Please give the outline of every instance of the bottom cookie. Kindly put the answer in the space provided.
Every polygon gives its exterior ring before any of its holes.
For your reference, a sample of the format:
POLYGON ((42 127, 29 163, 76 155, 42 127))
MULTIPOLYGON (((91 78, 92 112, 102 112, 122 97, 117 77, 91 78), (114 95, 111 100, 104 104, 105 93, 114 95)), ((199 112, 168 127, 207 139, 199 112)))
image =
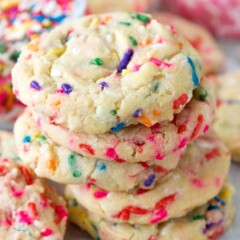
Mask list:
POLYGON ((94 239, 109 240, 173 240, 200 240, 215 239, 222 234, 232 221, 234 214, 233 198, 234 189, 230 182, 226 182, 220 193, 206 204, 203 206, 194 210, 185 216, 180 218, 168 220, 169 221, 156 225, 140 225, 120 224, 109 222, 94 214, 89 212, 81 206, 73 196, 68 196, 69 220, 79 226, 88 232, 94 239))

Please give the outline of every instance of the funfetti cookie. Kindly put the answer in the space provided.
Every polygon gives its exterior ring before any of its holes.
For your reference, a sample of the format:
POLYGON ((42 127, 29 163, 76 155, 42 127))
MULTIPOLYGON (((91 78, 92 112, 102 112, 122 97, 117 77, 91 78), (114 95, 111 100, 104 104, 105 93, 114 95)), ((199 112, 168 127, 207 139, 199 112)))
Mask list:
POLYGON ((118 11, 123 11, 130 12, 134 11, 139 12, 146 12, 147 8, 148 10, 152 1, 150 0, 123 0, 119 1, 105 0, 87 0, 86 14, 102 13, 118 11))
POLYGON ((237 114, 240 113, 240 71, 236 71, 216 76, 212 76, 210 79, 214 85, 216 92, 218 105, 217 103, 217 110, 213 126, 216 131, 230 149, 232 153, 233 159, 240 162, 240 119, 237 114))
POLYGON ((72 151, 88 157, 92 157, 102 159, 107 159, 112 161, 143 162, 156 159, 160 161, 166 156, 178 150, 184 150, 187 144, 192 141, 197 137, 205 133, 208 129, 212 121, 214 115, 216 102, 212 88, 210 88, 207 79, 203 79, 201 85, 194 91, 194 95, 190 102, 185 107, 182 112, 176 115, 175 116, 173 121, 166 121, 148 128, 140 124, 133 126, 127 127, 116 133, 108 133, 96 135, 72 132, 62 127, 48 123, 39 117, 37 122, 41 123, 41 128, 45 135, 49 136, 52 140, 60 145, 64 146, 72 151))
POLYGON ((27 111, 15 122, 15 136, 18 152, 25 165, 31 168, 40 177, 45 177, 61 183, 69 184, 92 183, 100 187, 110 191, 128 191, 136 187, 147 189, 153 188, 157 180, 167 175, 170 171, 176 167, 184 151, 184 148, 178 150, 167 156, 161 160, 152 160, 145 162, 133 163, 129 163, 122 161, 112 161, 87 157, 81 155, 71 151, 55 143, 48 137, 42 133, 37 121, 33 117, 29 111, 27 111))
POLYGON ((17 41, 23 39, 34 37, 35 34, 40 34, 43 32, 47 31, 57 25, 69 18, 76 18, 82 15, 84 11, 85 7, 85 0, 66 0, 62 1, 56 0, 40 0, 2 0, 0 3, 0 40, 5 41, 17 41))
POLYGON ((66 196, 73 195, 80 204, 90 211, 109 221, 121 223, 140 224, 155 224, 166 221, 169 219, 185 216, 191 210, 204 204, 217 194, 218 194, 224 182, 229 169, 230 159, 230 153, 221 140, 213 133, 209 133, 199 138, 189 145, 177 168, 165 177, 161 179, 156 183, 154 188, 149 190, 135 189, 130 192, 110 192, 90 184, 74 185, 68 185, 66 189, 66 196))
POLYGON ((0 187, 1 191, 0 198, 0 239, 48 240, 51 239, 63 240, 65 231, 67 216, 68 214, 65 206, 65 202, 62 197, 58 196, 56 192, 45 184, 43 181, 32 176, 26 168, 13 162, 13 160, 4 157, 0 157, 0 187))
POLYGON ((10 132, 4 131, 0 131, 0 157, 9 157, 15 160, 19 160, 19 158, 17 156, 17 151, 13 134, 10 132))
POLYGON ((240 18, 239 14, 240 8, 240 2, 237 0, 161 0, 161 3, 164 8, 184 17, 191 20, 201 24, 218 37, 236 39, 240 39, 240 24, 239 26, 240 18))
POLYGON ((203 206, 195 209, 182 218, 172 219, 164 223, 153 225, 136 225, 112 223, 103 219, 95 214, 88 211, 79 204, 74 195, 68 197, 68 201, 69 217, 71 221, 85 230, 95 239, 110 240, 140 240, 138 239, 145 240, 190 240, 197 239, 206 240, 210 239, 212 240, 220 236, 230 224, 233 218, 235 210, 233 203, 233 195, 234 189, 230 182, 224 183, 224 185, 220 193, 203 206))
POLYGON ((197 49, 202 59, 202 63, 203 73, 207 74, 219 72, 223 68, 224 62, 224 56, 222 51, 213 37, 210 32, 209 32, 204 28, 202 26, 192 22, 173 14, 165 12, 157 13, 153 13, 153 16, 161 21, 171 25, 175 28, 177 32, 189 41, 193 47, 197 49))
POLYGON ((149 15, 134 13, 112 13, 114 14, 91 15, 58 27, 52 31, 32 40, 24 49, 12 72, 14 89, 18 98, 49 123, 61 125, 72 131, 94 134, 104 133, 109 131, 116 132, 125 127, 131 125, 141 124, 148 127, 165 120, 172 120, 175 113, 181 112, 184 107, 191 99, 193 90, 197 87, 201 79, 200 58, 198 54, 190 44, 180 37, 168 26, 163 25, 149 15))

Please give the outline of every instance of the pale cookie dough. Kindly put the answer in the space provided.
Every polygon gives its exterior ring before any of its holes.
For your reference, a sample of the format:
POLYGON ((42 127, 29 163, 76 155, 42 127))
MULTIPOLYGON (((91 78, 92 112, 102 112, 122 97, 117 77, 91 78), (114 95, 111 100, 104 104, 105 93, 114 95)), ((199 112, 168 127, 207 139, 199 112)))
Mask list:
POLYGON ((150 127, 159 122, 166 120, 172 120, 175 113, 180 113, 192 96, 192 92, 198 85, 202 77, 199 53, 190 44, 173 32, 169 26, 163 25, 149 15, 133 13, 111 13, 113 14, 91 15, 58 27, 50 32, 32 40, 24 49, 12 72, 14 88, 18 98, 44 119, 48 122, 61 125, 72 131, 93 134, 105 133, 109 131, 117 132, 126 126, 140 124, 150 127))
POLYGON ((90 184, 74 185, 68 185, 66 189, 66 197, 70 194, 74 196, 78 202, 90 211, 102 217, 107 220, 120 223, 143 224, 156 224, 165 221, 169 219, 183 216, 193 209, 204 204, 219 192, 222 186, 228 172, 230 161, 230 152, 221 141, 214 133, 210 133, 198 138, 195 142, 189 145, 177 168, 156 183, 154 188, 147 191, 136 189, 128 193, 122 192, 110 192, 90 184))
POLYGON ((210 239, 212 240, 220 236, 232 222, 235 210, 233 202, 233 197, 234 189, 231 183, 227 182, 223 187, 220 193, 206 204, 192 211, 182 218, 172 219, 164 223, 153 225, 135 225, 111 223, 94 214, 87 211, 81 206, 73 196, 68 196, 68 205, 70 221, 81 227, 83 229, 87 231, 94 239, 109 240, 174 240, 206 240, 210 239))
POLYGON ((51 239, 58 240, 63 240, 65 231, 67 216, 67 210, 65 206, 65 202, 62 197, 58 196, 54 189, 52 189, 46 185, 43 181, 32 176, 25 167, 16 164, 10 159, 2 157, 0 160, 0 214, 0 239, 11 240, 47 240, 51 239))
POLYGON ((235 71, 237 72, 228 73, 221 75, 217 76, 213 76, 211 79, 215 87, 218 103, 217 110, 213 126, 216 131, 230 149, 232 153, 233 159, 240 162, 240 116, 239 118, 240 110, 240 71, 235 71))
POLYGON ((24 164, 31 168, 40 177, 45 177, 61 183, 69 184, 92 183, 100 187, 110 191, 128 191, 136 187, 139 187, 145 189, 153 188, 157 180, 168 174, 170 170, 174 169, 177 165, 184 151, 184 149, 177 150, 160 161, 159 160, 136 163, 132 163, 111 161, 86 157, 71 151, 53 142, 45 135, 41 132, 40 128, 30 112, 26 110, 24 114, 16 121, 14 134, 16 141, 19 155, 23 160, 24 164))
POLYGON ((173 14, 165 12, 159 13, 153 13, 153 16, 161 21, 174 26, 177 32, 190 42, 193 47, 198 51, 202 59, 202 63, 203 73, 207 74, 219 72, 222 68, 224 64, 224 56, 222 51, 213 37, 210 32, 209 32, 204 28, 202 26, 192 22, 173 14))
POLYGON ((15 160, 19 160, 19 158, 17 156, 17 151, 13 134, 10 132, 4 131, 0 131, 0 157, 7 157, 11 158, 15 160))
POLYGON ((142 12, 146 12, 146 11, 149 7, 149 6, 152 1, 153 0, 123 0, 119 1, 107 0, 87 0, 87 3, 86 14, 102 13, 118 11, 124 11, 129 12, 133 11, 142 12))
POLYGON ((70 132, 70 131, 62 127, 47 123, 41 120, 43 132, 51 138, 55 142, 73 151, 85 156, 105 159, 118 161, 123 160, 129 162, 141 162, 152 160, 154 159, 161 160, 166 156, 180 149, 184 150, 188 142, 193 140, 207 131, 213 119, 215 108, 215 98, 211 87, 209 87, 207 79, 203 79, 201 85, 194 92, 194 96, 186 106, 183 111, 175 116, 173 121, 166 121, 160 124, 156 124, 150 128, 147 128, 139 124, 139 125, 127 127, 117 133, 108 133, 96 135, 70 132))

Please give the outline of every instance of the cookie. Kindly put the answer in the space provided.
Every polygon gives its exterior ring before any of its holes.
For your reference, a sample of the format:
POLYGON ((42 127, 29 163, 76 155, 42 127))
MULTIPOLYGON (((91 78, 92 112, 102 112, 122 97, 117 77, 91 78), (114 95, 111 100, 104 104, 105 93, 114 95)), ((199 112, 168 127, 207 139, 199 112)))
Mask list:
POLYGON ((240 119, 237 114, 240 113, 240 94, 239 96, 240 88, 240 71, 236 71, 234 72, 228 73, 217 76, 213 76, 210 80, 212 80, 213 85, 214 83, 218 103, 217 110, 213 126, 216 131, 230 149, 232 153, 233 159, 240 162, 240 119))
POLYGON ((240 39, 240 25, 239 27, 240 18, 239 14, 240 10, 240 2, 236 0, 229 0, 225 1, 219 0, 210 0, 206 1, 198 0, 162 0, 162 6, 166 9, 178 14, 186 18, 201 24, 218 37, 225 38, 240 39))
POLYGON ((19 160, 19 158, 17 156, 17 151, 13 134, 11 132, 3 131, 0 130, 0 157, 7 157, 11 158, 15 160, 19 160))
POLYGON ((49 123, 57 124, 65 127, 72 131, 93 134, 98 134, 110 131, 117 132, 126 126, 140 124, 149 127, 165 120, 172 120, 175 113, 180 113, 192 96, 192 92, 198 85, 201 79, 200 58, 196 50, 187 42, 176 34, 167 26, 161 24, 150 16, 136 13, 111 13, 113 14, 91 15, 58 27, 50 32, 32 40, 24 49, 12 72, 14 88, 18 98, 49 123))
POLYGON ((110 240, 156 240, 185 240, 202 239, 200 240, 214 239, 221 235, 230 224, 233 218, 235 210, 234 207, 232 197, 234 189, 230 182, 226 182, 220 193, 203 206, 195 209, 182 218, 172 219, 164 223, 155 225, 136 225, 112 223, 103 219, 100 217, 88 211, 81 206, 73 196, 68 197, 69 220, 84 229, 95 239, 110 240))
POLYGON ((201 86, 194 91, 194 96, 186 106, 183 111, 175 116, 173 121, 166 121, 160 124, 156 124, 150 128, 147 128, 141 125, 127 127, 116 133, 109 133, 94 135, 71 132, 64 128, 53 124, 49 124, 40 119, 42 128, 45 134, 49 136, 53 141, 75 152, 85 156, 118 161, 123 160, 129 162, 142 162, 152 160, 154 159, 161 160, 166 156, 180 149, 184 150, 188 142, 190 142, 207 131, 212 121, 215 109, 215 98, 212 90, 209 86, 207 79, 203 79, 201 86))
POLYGON ((0 42, 0 124, 9 123, 13 123, 17 117, 23 109, 23 105, 16 99, 12 91, 11 72, 12 68, 17 61, 18 58, 20 54, 22 48, 26 43, 26 41, 23 41, 14 43, 8 42, 0 42))
POLYGON ((178 150, 161 160, 136 163, 118 162, 86 157, 71 151, 55 143, 42 133, 32 115, 29 111, 27 111, 15 122, 15 137, 19 155, 23 160, 24 164, 31 168, 40 177, 45 177, 60 183, 70 184, 91 183, 110 191, 128 191, 136 187, 145 188, 149 189, 154 187, 156 180, 168 174, 170 170, 174 169, 177 165, 184 149, 178 150))
POLYGON ((87 3, 86 14, 102 13, 118 11, 134 12, 132 11, 141 12, 146 12, 147 8, 148 9, 151 2, 151 0, 123 0, 119 1, 103 0, 87 0, 87 3))
POLYGON ((81 0, 66 0, 62 1, 56 0, 50 0, 52 1, 45 0, 41 1, 37 0, 2 0, 0 3, 0 40, 5 41, 16 41, 27 38, 31 38, 36 34, 40 34, 43 32, 47 31, 65 20, 70 17, 76 18, 82 15, 85 7, 85 1, 81 0))
POLYGON ((121 192, 110 192, 90 184, 74 185, 68 185, 66 189, 66 196, 73 195, 81 205, 90 211, 109 221, 121 223, 142 224, 156 224, 167 220, 173 218, 184 216, 191 210, 204 204, 218 193, 222 187, 224 181, 228 172, 230 161, 230 155, 229 151, 218 137, 213 133, 209 133, 200 137, 193 143, 188 146, 186 151, 177 168, 165 177, 161 179, 156 183, 154 188, 149 190, 135 189, 129 193, 121 192))
POLYGON ((161 21, 174 26, 177 32, 190 42, 193 47, 198 51, 202 59, 202 66, 204 74, 209 74, 219 72, 222 68, 224 64, 224 56, 222 51, 213 37, 210 32, 209 32, 204 28, 202 26, 192 22, 173 14, 165 12, 157 13, 158 12, 154 13, 153 12, 153 16, 161 21))
POLYGON ((1 204, 0 209, 1 214, 0 219, 0 239, 8 239, 45 240, 50 239, 63 240, 65 231, 67 216, 67 211, 64 199, 56 194, 54 190, 47 186, 43 181, 32 176, 26 168, 13 162, 12 160, 1 156, 0 161, 0 187, 1 191, 0 200, 1 204))

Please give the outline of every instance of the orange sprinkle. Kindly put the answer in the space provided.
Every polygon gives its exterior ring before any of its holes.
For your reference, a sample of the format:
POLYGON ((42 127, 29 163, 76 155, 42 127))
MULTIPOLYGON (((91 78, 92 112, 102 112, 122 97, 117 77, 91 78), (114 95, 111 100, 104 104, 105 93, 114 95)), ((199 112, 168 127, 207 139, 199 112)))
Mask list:
POLYGON ((182 42, 178 42, 178 45, 181 50, 183 47, 183 43, 182 42))
POLYGON ((144 116, 141 116, 138 118, 139 122, 140 122, 147 127, 151 127, 152 125, 151 121, 150 121, 148 117, 147 119, 147 117, 143 115, 144 116))
POLYGON ((160 116, 160 111, 154 109, 153 111, 153 115, 156 117, 160 116))
POLYGON ((142 147, 138 147, 137 150, 138 153, 142 153, 143 149, 142 147))
POLYGON ((28 46, 28 50, 29 49, 35 52, 36 51, 38 51, 38 46, 37 46, 33 44, 29 44, 28 46))
POLYGON ((54 160, 49 160, 47 164, 47 168, 49 168, 49 169, 54 171, 55 169, 56 171, 56 165, 54 160))
POLYGON ((61 101, 59 100, 55 102, 54 101, 53 106, 57 106, 60 105, 61 101))
POLYGON ((107 17, 103 18, 102 22, 105 23, 106 23, 113 18, 110 16, 105 16, 107 17))
POLYGON ((151 39, 147 39, 145 42, 145 45, 147 45, 151 44, 152 40, 151 42, 151 39))

